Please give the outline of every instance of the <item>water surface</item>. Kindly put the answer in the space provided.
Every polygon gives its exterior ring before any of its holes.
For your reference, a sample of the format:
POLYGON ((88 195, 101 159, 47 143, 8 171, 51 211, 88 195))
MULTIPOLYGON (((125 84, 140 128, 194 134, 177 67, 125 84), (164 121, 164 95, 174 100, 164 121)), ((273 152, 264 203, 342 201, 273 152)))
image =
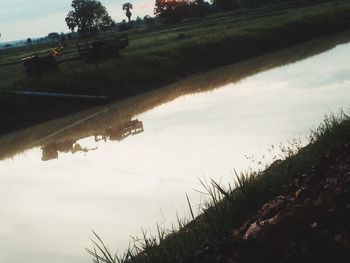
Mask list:
POLYGON ((315 54, 334 46, 337 42, 327 43, 320 41, 214 71, 205 75, 188 79, 160 90, 122 102, 93 110, 6 136, 1 139, 0 186, 0 262, 90 262, 84 247, 91 247, 89 240, 92 228, 99 233, 110 247, 122 250, 127 246, 131 236, 139 236, 142 228, 154 231, 157 222, 169 226, 176 221, 176 211, 182 217, 188 216, 185 193, 189 194, 193 204, 200 204, 202 196, 193 189, 202 189, 198 178, 212 178, 224 182, 231 180, 233 169, 243 171, 254 165, 244 156, 253 154, 257 156, 269 155, 268 149, 294 138, 305 139, 311 128, 317 127, 325 114, 343 107, 348 108, 350 99, 350 44, 343 44, 321 54, 315 54), (305 57, 310 58, 294 62, 305 57))

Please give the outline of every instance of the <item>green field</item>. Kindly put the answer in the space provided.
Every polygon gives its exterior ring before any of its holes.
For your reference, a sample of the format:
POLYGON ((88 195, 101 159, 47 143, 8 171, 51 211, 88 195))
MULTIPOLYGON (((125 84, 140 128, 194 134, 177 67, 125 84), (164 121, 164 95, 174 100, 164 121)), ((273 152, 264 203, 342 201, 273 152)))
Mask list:
MULTIPOLYGON (((213 15, 202 20, 186 21, 182 23, 170 26, 166 25, 148 29, 144 28, 128 31, 130 44, 120 57, 97 62, 88 62, 81 60, 60 64, 57 72, 45 74, 38 76, 25 76, 22 66, 18 64, 0 67, 1 89, 34 90, 39 91, 46 90, 61 92, 96 94, 103 94, 118 98, 129 96, 178 79, 187 75, 248 58, 329 33, 349 28, 350 22, 350 1, 339 0, 335 1, 318 2, 306 6, 294 4, 266 7, 253 10, 246 10, 218 15, 213 15)), ((0 55, 0 64, 15 62, 33 53, 47 53, 54 45, 47 45, 37 46, 33 46, 4 51, 0 55)), ((65 55, 57 60, 78 56, 74 42, 70 42, 65 55)))

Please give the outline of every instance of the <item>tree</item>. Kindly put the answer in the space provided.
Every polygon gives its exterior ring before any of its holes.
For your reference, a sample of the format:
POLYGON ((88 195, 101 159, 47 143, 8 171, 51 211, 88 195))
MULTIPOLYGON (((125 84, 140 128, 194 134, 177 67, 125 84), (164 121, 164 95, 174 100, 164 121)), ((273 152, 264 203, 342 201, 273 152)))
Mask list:
POLYGON ((155 19, 149 16, 150 15, 145 15, 143 19, 144 23, 147 27, 150 27, 154 25, 155 23, 155 19))
POLYGON ((130 10, 133 9, 133 5, 129 2, 125 3, 124 3, 122 7, 122 9, 125 11, 125 15, 127 16, 129 23, 131 20, 131 18, 132 14, 130 10))
POLYGON ((73 0, 71 5, 73 9, 68 14, 65 20, 69 29, 73 31, 77 28, 79 35, 85 37, 93 34, 100 30, 104 31, 109 30, 115 28, 115 23, 108 13, 105 7, 99 1, 95 0, 73 0))
POLYGON ((213 6, 218 8, 220 11, 225 12, 231 10, 238 9, 238 4, 236 0, 212 0, 213 6))
POLYGON ((192 8, 195 9, 195 10, 197 14, 198 15, 203 18, 206 14, 210 12, 210 5, 209 3, 204 1, 205 0, 194 0, 194 2, 192 2, 192 8))
POLYGON ((139 16, 138 15, 135 21, 137 25, 142 25, 143 23, 143 21, 141 17, 139 16))
POLYGON ((118 24, 118 30, 121 31, 126 31, 132 29, 132 27, 131 23, 127 23, 125 19, 124 18, 121 22, 121 23, 118 24))
POLYGON ((172 23, 180 21, 182 18, 187 17, 190 10, 190 0, 156 0, 154 14, 163 22, 168 23, 172 23))
POLYGON ((61 32, 60 35, 60 41, 62 42, 66 41, 67 37, 65 33, 61 32))
POLYGON ((50 32, 52 33, 49 33, 47 37, 52 41, 55 42, 53 41, 57 41, 61 38, 60 37, 59 33, 55 32, 50 32))
POLYGON ((32 44, 32 39, 31 38, 27 38, 26 42, 28 45, 32 44))

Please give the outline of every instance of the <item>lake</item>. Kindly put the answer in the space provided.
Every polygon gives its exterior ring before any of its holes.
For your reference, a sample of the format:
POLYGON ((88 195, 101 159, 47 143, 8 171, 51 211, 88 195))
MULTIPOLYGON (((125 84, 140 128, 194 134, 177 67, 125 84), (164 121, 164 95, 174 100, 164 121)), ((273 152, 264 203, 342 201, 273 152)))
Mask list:
POLYGON ((120 102, 86 111, 20 131, 2 136, 0 154, 0 262, 90 262, 90 256, 84 251, 85 246, 91 248, 92 229, 98 233, 112 250, 122 252, 128 245, 131 237, 141 236, 141 228, 156 234, 156 223, 169 228, 177 222, 177 214, 181 218, 190 218, 185 194, 187 193, 197 213, 206 197, 195 190, 203 190, 199 180, 216 180, 224 185, 233 180, 234 168, 237 172, 262 168, 272 160, 273 156, 280 154, 279 146, 293 144, 293 139, 300 139, 301 146, 305 144, 310 130, 317 127, 325 115, 342 109, 349 110, 350 98, 350 51, 349 36, 348 32, 287 49, 200 75, 190 77, 158 90, 120 102))

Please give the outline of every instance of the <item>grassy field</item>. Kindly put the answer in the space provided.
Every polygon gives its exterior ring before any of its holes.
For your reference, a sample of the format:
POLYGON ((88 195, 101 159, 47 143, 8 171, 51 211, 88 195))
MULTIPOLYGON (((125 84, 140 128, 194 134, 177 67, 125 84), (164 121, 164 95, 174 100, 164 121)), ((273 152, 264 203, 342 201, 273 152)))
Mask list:
MULTIPOLYGON (((214 181, 203 183, 204 192, 209 196, 209 200, 202 208, 202 213, 195 218, 190 201, 187 197, 191 220, 185 221, 178 220, 178 226, 173 229, 166 230, 159 227, 156 235, 150 235, 145 232, 130 248, 124 255, 114 256, 95 232, 93 242, 94 250, 87 249, 93 257, 93 262, 121 263, 142 262, 162 262, 167 263, 176 262, 232 262, 225 255, 215 251, 228 251, 228 254, 243 252, 250 254, 249 247, 257 249, 253 240, 240 241, 233 238, 233 230, 242 227, 246 230, 252 222, 253 217, 263 205, 289 192, 296 193, 298 182, 302 181, 303 177, 312 175, 316 182, 324 176, 324 170, 330 170, 333 176, 335 172, 335 166, 339 165, 339 169, 343 169, 344 163, 338 164, 341 156, 345 158, 345 164, 349 164, 348 156, 350 137, 350 116, 342 112, 336 116, 326 116, 322 124, 310 134, 310 144, 301 149, 297 142, 281 148, 282 152, 278 159, 264 170, 258 171, 252 171, 242 174, 236 174, 236 179, 232 185, 223 186, 214 181), (250 222, 248 226, 244 226, 244 222, 250 222), (200 257, 206 254, 210 256, 200 257)), ((318 250, 311 252, 311 259, 302 261, 286 261, 290 262, 349 262, 344 259, 340 260, 338 255, 330 255, 337 250, 332 247, 325 247, 329 251, 320 251, 321 244, 316 244, 318 250), (318 261, 310 260, 320 258, 322 254, 334 259, 330 261, 318 261)), ((258 253, 265 254, 275 253, 273 248, 268 247, 258 253)), ((250 255, 250 260, 236 262, 256 262, 256 255, 250 255)), ((304 227, 297 222, 297 228, 293 231, 298 231, 304 227)), ((280 262, 276 257, 271 261, 265 261, 261 258, 262 262, 280 262)), ((279 231, 286 231, 286 228, 280 228, 279 231)), ((333 222, 339 220, 338 218, 333 218, 333 222)), ((343 223, 348 227, 350 222, 343 223)), ((316 191, 316 187, 308 191, 316 191)), ((284 239, 280 235, 278 239, 284 239)))
MULTIPOLYGON (((338 1, 322 2, 309 6, 275 6, 249 11, 243 11, 212 16, 202 20, 190 21, 171 26, 160 26, 149 29, 136 29, 129 32, 130 46, 123 52, 121 57, 93 63, 88 63, 83 60, 61 64, 58 71, 40 76, 25 76, 20 64, 5 66, 0 67, 1 89, 7 89, 66 92, 71 93, 96 94, 103 94, 118 98, 123 98, 181 78, 190 74, 245 59, 329 33, 341 30, 349 27, 349 18, 350 2, 339 0, 338 1)), ((49 44, 30 47, 23 47, 18 49, 2 51, 0 65, 18 61, 22 58, 34 53, 46 53, 54 46, 49 44)), ((70 42, 65 54, 61 59, 77 55, 74 41, 70 42)))
MULTIPOLYGON (((273 5, 251 10, 243 10, 221 14, 212 15, 205 18, 187 21, 174 25, 160 25, 153 28, 141 28, 128 31, 130 46, 121 52, 121 56, 100 61, 90 62, 81 59, 69 62, 61 63, 57 71, 39 75, 29 76, 25 75, 22 65, 18 63, 20 59, 34 53, 46 53, 56 45, 48 44, 30 46, 0 51, 0 90, 16 90, 49 91, 64 93, 107 95, 114 101, 145 92, 180 79, 195 73, 203 72, 221 66, 241 61, 322 36, 350 28, 350 2, 345 0, 336 0, 332 1, 306 1, 301 4, 297 2, 290 4, 273 5)), ((9 104, 7 99, 2 99, 3 112, 7 111, 18 112, 19 116, 28 109, 34 107, 28 118, 38 122, 76 110, 76 105, 71 107, 62 102, 62 106, 51 107, 45 103, 39 107, 40 103, 18 103, 19 107, 14 108, 16 97, 9 104), (35 110, 45 108, 41 117, 36 120, 35 110)), ((63 60, 79 56, 74 42, 69 42, 64 55, 57 60, 63 60)), ((11 127, 11 116, 7 115, 2 119, 7 119, 11 127)), ((114 33, 106 36, 111 37, 120 33, 114 33)))

